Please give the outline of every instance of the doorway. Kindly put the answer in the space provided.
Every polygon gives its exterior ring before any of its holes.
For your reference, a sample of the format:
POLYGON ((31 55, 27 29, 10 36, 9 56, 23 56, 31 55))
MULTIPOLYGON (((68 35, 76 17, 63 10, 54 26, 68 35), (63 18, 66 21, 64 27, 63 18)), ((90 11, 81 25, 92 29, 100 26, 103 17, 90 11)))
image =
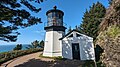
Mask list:
POLYGON ((80 60, 80 52, 79 43, 72 43, 72 53, 73 59, 80 60))

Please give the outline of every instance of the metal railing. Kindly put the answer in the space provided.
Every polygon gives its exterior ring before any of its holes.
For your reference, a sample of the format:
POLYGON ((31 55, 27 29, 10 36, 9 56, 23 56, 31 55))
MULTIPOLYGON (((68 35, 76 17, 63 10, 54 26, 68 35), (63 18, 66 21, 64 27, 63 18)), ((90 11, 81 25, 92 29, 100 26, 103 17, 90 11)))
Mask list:
POLYGON ((56 23, 52 22, 51 23, 49 22, 50 23, 46 22, 44 23, 44 27, 55 26, 67 26, 67 24, 65 23, 58 23, 54 22, 56 23))

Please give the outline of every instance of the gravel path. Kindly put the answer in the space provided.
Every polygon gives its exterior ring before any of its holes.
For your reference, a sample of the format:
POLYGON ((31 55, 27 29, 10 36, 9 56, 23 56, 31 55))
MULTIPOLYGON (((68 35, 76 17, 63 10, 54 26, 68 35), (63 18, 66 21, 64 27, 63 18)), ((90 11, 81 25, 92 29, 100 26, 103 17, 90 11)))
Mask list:
POLYGON ((81 66, 85 63, 80 61, 81 60, 55 60, 48 58, 43 58, 38 56, 43 52, 36 52, 38 53, 34 53, 19 57, 9 61, 1 65, 0 67, 83 67, 81 66))
POLYGON ((5 63, 0 66, 1 67, 13 67, 23 64, 27 62, 29 62, 29 61, 34 59, 35 61, 35 59, 43 61, 53 61, 53 59, 44 58, 40 58, 39 55, 43 52, 36 52, 38 53, 34 53, 23 56, 16 58, 5 63))

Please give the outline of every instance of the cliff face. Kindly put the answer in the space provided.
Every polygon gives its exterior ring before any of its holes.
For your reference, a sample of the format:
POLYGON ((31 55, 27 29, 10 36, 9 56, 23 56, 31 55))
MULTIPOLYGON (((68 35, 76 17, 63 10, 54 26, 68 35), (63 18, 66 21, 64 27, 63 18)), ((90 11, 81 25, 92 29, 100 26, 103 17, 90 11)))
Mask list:
POLYGON ((101 23, 100 26, 100 31, 103 31, 107 29, 107 27, 111 26, 112 25, 119 25, 120 23, 120 0, 113 0, 113 2, 112 3, 106 11, 106 13, 105 17, 101 23))
POLYGON ((100 25, 100 29, 99 34, 97 38, 96 43, 97 44, 102 47, 104 51, 101 56, 101 60, 106 66, 107 67, 119 67, 120 65, 120 0, 113 0, 113 2, 109 8, 107 9, 105 17, 100 25))

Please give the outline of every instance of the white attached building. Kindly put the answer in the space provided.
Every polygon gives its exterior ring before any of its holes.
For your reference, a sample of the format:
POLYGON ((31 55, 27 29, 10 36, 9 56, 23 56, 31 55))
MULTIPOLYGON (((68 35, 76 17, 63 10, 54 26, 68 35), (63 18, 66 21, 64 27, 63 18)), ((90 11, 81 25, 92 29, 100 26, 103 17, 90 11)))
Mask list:
POLYGON ((94 48, 93 43, 93 38, 90 37, 80 33, 80 32, 76 30, 73 30, 67 34, 62 38, 60 39, 62 43, 62 56, 65 58, 73 59, 86 60, 95 60, 94 48))
POLYGON ((64 58, 72 59, 85 60, 95 60, 95 56, 93 42, 93 38, 90 37, 80 33, 80 32, 76 30, 72 30, 72 31, 65 35, 65 31, 66 27, 64 27, 63 22, 63 17, 64 13, 60 10, 56 9, 57 8, 55 5, 54 9, 50 10, 46 12, 47 18, 48 19, 47 24, 44 29, 46 30, 45 40, 45 44, 43 54, 43 56, 47 56, 51 57, 62 56, 64 58))

